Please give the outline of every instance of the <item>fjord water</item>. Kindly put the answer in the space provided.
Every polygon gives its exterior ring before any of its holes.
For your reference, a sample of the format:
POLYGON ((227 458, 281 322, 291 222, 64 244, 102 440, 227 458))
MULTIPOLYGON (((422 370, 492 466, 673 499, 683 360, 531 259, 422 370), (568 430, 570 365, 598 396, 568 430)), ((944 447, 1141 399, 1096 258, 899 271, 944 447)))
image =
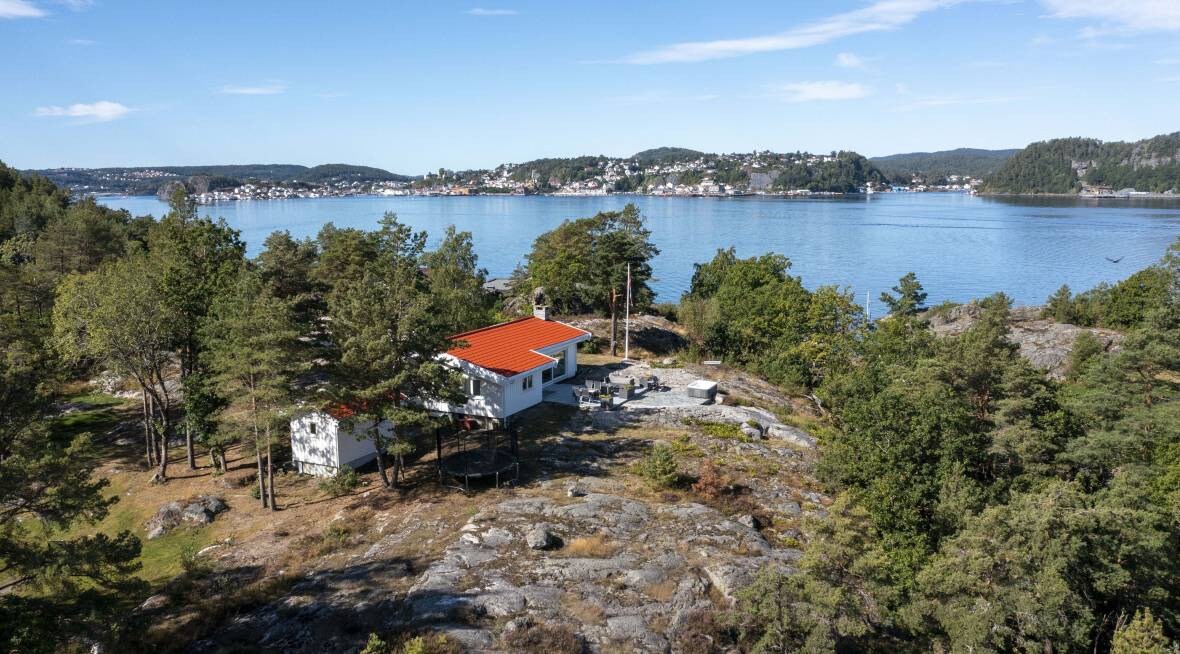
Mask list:
MULTIPOLYGON (((630 201, 638 205, 661 252, 653 263, 655 278, 652 285, 660 301, 675 301, 688 286, 694 263, 709 260, 718 248, 735 246, 740 257, 775 252, 787 255, 808 288, 831 283, 852 289, 861 304, 870 293, 875 314, 882 309, 875 298, 909 270, 917 273, 933 303, 944 300, 967 301, 1002 289, 1020 304, 1038 304, 1065 282, 1076 291, 1119 280, 1157 261, 1180 232, 1180 200, 1079 200, 1063 198, 990 198, 948 193, 878 194, 853 198, 794 199, 774 198, 676 198, 641 196, 565 197, 550 196, 372 197, 247 201, 200 206, 200 214, 221 217, 241 232, 251 255, 257 254, 268 233, 288 229, 294 237, 314 236, 324 224, 372 229, 386 211, 396 212, 404 223, 428 231, 435 245, 448 224, 472 232, 480 262, 492 277, 509 275, 530 250, 534 237, 568 219, 621 208, 630 201)), ((159 217, 168 207, 152 197, 101 197, 102 204, 159 217)))

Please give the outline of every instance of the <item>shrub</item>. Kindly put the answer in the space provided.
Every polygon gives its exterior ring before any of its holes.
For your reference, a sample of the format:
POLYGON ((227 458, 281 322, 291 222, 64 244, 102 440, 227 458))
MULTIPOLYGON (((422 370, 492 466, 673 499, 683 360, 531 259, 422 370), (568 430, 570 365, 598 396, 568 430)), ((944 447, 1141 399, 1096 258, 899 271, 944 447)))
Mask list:
POLYGON ((400 654, 462 654, 462 647, 454 640, 441 633, 427 636, 416 636, 405 641, 399 649, 400 654))
POLYGON ((697 481, 692 486, 693 492, 708 500, 715 500, 722 494, 728 484, 727 480, 721 475, 712 459, 705 459, 700 462, 697 481))
POLYGON ((667 488, 675 486, 679 481, 679 475, 675 459, 671 448, 666 445, 660 443, 653 446, 645 457, 636 464, 636 472, 655 488, 667 488))
POLYGON ((338 497, 349 493, 356 489, 360 482, 360 476, 354 469, 348 466, 341 466, 333 476, 322 479, 319 483, 319 489, 323 492, 333 497, 338 497))
POLYGON ((202 561, 198 553, 200 548, 195 541, 190 541, 183 546, 180 551, 180 559, 181 567, 185 574, 190 577, 197 578, 206 576, 211 570, 208 564, 202 561))
POLYGON ((370 633, 369 637, 364 648, 358 654, 388 654, 389 650, 388 644, 375 633, 370 633))
POLYGON ((700 457, 704 456, 704 451, 696 445, 692 443, 688 435, 681 435, 670 442, 669 446, 675 454, 682 456, 696 457, 700 457))
POLYGON ((505 632, 502 637, 503 644, 508 651, 526 654, 580 654, 583 650, 583 645, 577 634, 572 630, 564 625, 545 623, 531 623, 526 626, 505 632))

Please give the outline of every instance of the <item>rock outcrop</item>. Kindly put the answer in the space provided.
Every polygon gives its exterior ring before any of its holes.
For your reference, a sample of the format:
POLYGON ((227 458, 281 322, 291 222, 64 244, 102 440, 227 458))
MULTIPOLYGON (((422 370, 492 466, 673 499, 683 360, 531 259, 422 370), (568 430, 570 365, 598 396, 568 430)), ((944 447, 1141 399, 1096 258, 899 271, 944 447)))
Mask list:
POLYGON ((212 522, 219 513, 226 511, 228 507, 223 499, 210 495, 202 495, 183 501, 170 502, 162 506, 156 513, 145 525, 146 534, 148 539, 155 539, 175 529, 183 524, 189 524, 199 526, 212 522))
MULTIPOLYGON (((1050 377, 1061 380, 1067 372, 1068 359, 1077 337, 1085 331, 1096 337, 1106 351, 1118 351, 1124 335, 1113 330, 1078 326, 1051 321, 1040 317, 1041 308, 1033 306, 1013 308, 1009 336, 1009 340, 1018 345, 1020 354, 1036 367, 1047 372, 1050 377)), ((977 304, 966 304, 927 314, 932 331, 939 336, 951 336, 961 334, 975 324, 983 310, 977 304)))
MULTIPOLYGON (((710 507, 694 503, 655 504, 608 492, 591 492, 566 504, 544 496, 514 498, 486 508, 472 517, 442 557, 423 572, 407 594, 409 626, 467 624, 464 641, 489 644, 495 640, 494 624, 517 619, 564 624, 577 632, 595 651, 624 646, 630 651, 665 652, 676 629, 690 611, 717 609, 716 601, 727 603, 764 568, 789 569, 801 554, 798 550, 772 547, 749 520, 734 520, 710 507), (563 545, 548 552, 539 547, 541 531, 560 539, 563 545), (493 620, 471 620, 472 615, 493 620)), ((586 487, 609 491, 612 482, 601 479, 584 479, 586 487)))

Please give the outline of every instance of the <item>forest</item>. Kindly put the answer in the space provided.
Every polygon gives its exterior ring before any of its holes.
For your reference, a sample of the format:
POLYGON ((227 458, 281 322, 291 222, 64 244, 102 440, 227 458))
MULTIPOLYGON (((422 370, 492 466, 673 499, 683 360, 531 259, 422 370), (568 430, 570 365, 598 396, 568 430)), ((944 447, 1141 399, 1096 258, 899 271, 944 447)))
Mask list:
MULTIPOLYGON (((1119 283, 1074 294, 1066 287, 1047 300, 1045 314, 1056 320, 1119 329, 1125 339, 1110 352, 1080 337, 1061 381, 1033 367, 1007 338, 1013 302, 1001 292, 978 301, 981 317, 960 335, 937 337, 930 331, 926 291, 912 273, 883 295, 889 316, 870 322, 845 288, 804 285, 782 253, 741 258, 730 248, 696 265, 690 288, 676 305, 660 307, 685 332, 691 358, 722 357, 815 406, 819 481, 835 501, 802 530, 803 554, 792 575, 770 568, 731 607, 695 624, 703 652, 1174 652, 1180 621, 1180 240, 1157 264, 1119 283)), ((66 385, 107 370, 130 379, 142 396, 139 460, 161 486, 199 459, 224 467, 227 447, 244 447, 254 460, 257 505, 280 509, 273 461, 284 440, 286 409, 318 379, 327 382, 315 396, 409 428, 430 420, 409 398, 454 398, 460 381, 434 359, 455 332, 496 321, 507 309, 487 296, 470 234, 450 229, 432 249, 426 237, 388 214, 371 231, 325 225, 316 237, 300 240, 276 231, 250 259, 237 231, 223 222, 201 217, 182 191, 162 218, 138 217, 70 197, 51 182, 0 166, 0 585, 0 641, 7 652, 79 650, 84 643, 134 643, 139 627, 132 611, 149 589, 139 575, 141 542, 133 532, 97 533, 74 529, 100 520, 119 501, 91 471, 100 454, 93 435, 65 429, 54 419, 66 385)), ((658 252, 639 212, 631 207, 563 223, 535 240, 515 286, 526 301, 539 286, 557 311, 618 318, 629 264, 638 310, 650 307, 650 261, 658 252)), ((378 493, 398 485, 406 430, 378 443, 378 493)))
POLYGON ((992 193, 1025 194, 1045 193, 1070 194, 1079 192, 1084 185, 1108 187, 1113 190, 1132 188, 1139 191, 1159 193, 1180 191, 1180 131, 1134 142, 1104 142, 1096 139, 1078 138, 1055 139, 1031 144, 1013 156, 991 176, 985 179, 981 190, 992 193))
POLYGON ((958 149, 935 152, 917 152, 891 155, 872 158, 869 160, 897 183, 907 185, 914 176, 920 177, 930 184, 936 184, 952 175, 956 175, 983 178, 996 172, 1008 159, 1019 151, 1018 149, 992 150, 969 148, 958 149))

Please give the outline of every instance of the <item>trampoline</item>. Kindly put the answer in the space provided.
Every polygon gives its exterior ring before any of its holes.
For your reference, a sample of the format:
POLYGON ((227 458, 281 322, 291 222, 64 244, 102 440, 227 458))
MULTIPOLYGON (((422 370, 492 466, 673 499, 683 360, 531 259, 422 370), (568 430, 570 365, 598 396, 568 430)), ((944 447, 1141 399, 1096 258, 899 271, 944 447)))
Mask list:
POLYGON ((509 485, 517 481, 519 473, 516 433, 495 429, 464 429, 450 433, 440 429, 436 434, 437 457, 440 482, 466 492, 470 491, 473 482, 489 480, 497 487, 509 485))

